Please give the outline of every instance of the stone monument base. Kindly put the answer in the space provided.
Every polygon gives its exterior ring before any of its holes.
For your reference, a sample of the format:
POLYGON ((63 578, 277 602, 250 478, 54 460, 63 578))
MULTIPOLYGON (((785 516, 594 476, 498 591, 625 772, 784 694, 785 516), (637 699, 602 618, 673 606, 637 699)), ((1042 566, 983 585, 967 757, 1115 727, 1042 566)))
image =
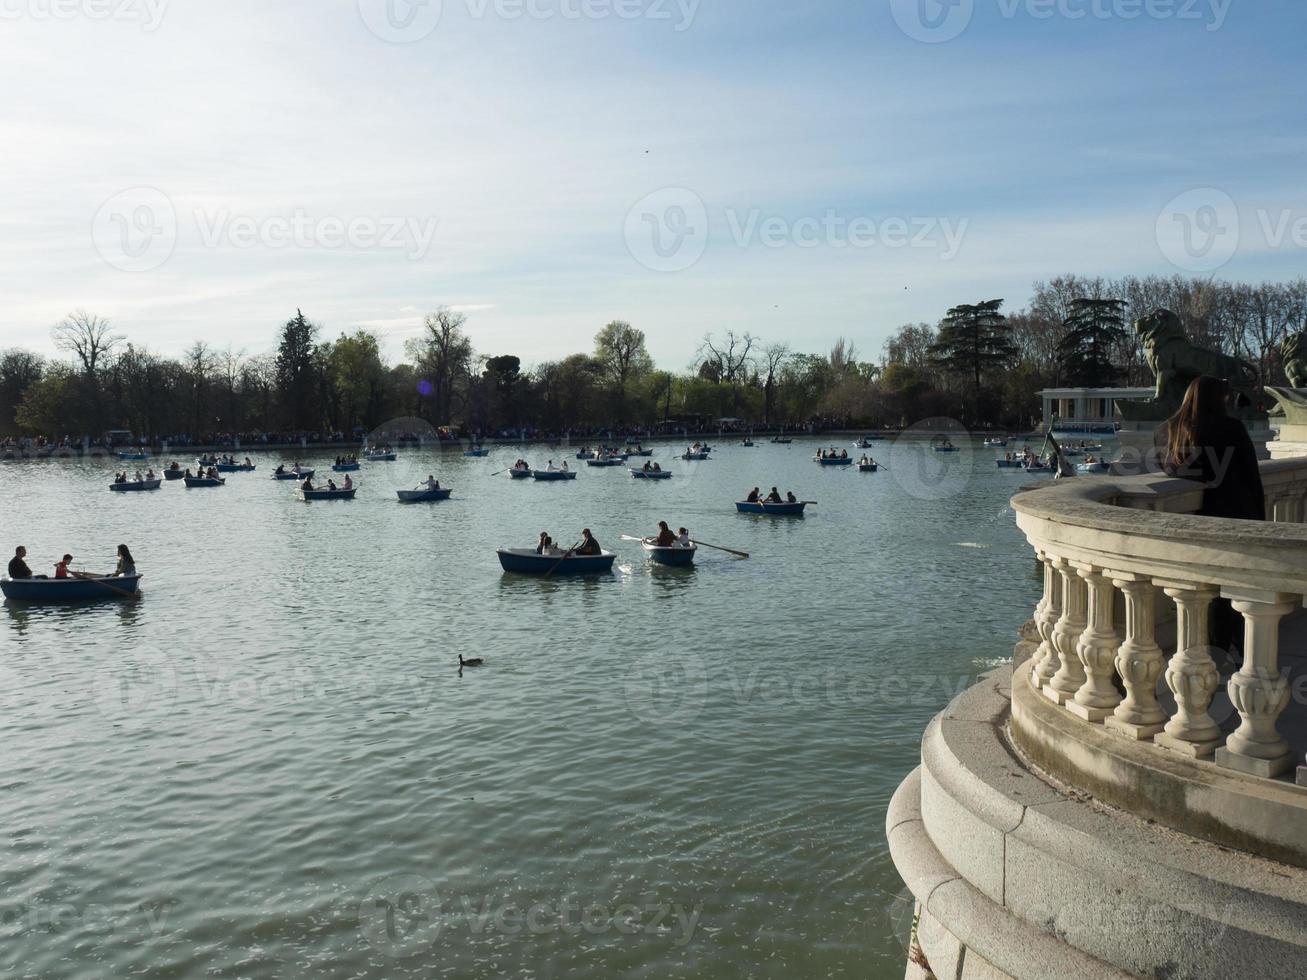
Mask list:
POLYGON ((1280 459, 1307 456, 1307 425, 1301 424, 1280 424, 1279 429, 1279 438, 1268 446, 1271 459, 1280 459))
MULTIPOLYGON (((1122 469, 1132 473, 1159 472, 1156 432, 1165 420, 1145 421, 1128 420, 1119 422, 1121 427, 1117 434, 1121 447, 1120 461, 1127 465, 1122 469)), ((1281 458, 1272 450, 1274 434, 1266 420, 1262 418, 1255 420, 1244 420, 1259 459, 1281 458)), ((1297 438, 1302 442, 1301 452, 1283 454, 1288 455, 1307 455, 1307 426, 1281 426, 1281 440, 1285 439, 1284 432, 1287 428, 1301 430, 1297 438)))

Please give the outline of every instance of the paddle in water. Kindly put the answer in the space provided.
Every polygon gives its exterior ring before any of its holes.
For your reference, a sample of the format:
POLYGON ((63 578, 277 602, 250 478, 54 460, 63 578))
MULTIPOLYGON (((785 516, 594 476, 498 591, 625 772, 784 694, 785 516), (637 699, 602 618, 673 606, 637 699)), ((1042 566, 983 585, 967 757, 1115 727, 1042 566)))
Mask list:
POLYGON ((563 554, 559 559, 546 573, 544 577, 549 578, 555 570, 582 545, 583 541, 578 541, 575 545, 563 554))
POLYGON ((694 545, 702 546, 726 552, 741 558, 746 559, 750 557, 750 553, 708 543, 696 538, 694 541, 694 545))

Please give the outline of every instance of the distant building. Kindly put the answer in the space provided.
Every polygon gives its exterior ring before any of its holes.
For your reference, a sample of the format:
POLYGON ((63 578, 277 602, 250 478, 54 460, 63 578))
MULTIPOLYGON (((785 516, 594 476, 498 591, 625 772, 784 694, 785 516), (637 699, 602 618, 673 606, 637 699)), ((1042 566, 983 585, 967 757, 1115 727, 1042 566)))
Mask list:
POLYGON ((1055 432, 1112 433, 1115 429, 1117 403, 1123 401, 1145 401, 1154 397, 1154 387, 1142 388, 1066 388, 1046 389, 1039 393, 1043 404, 1042 419, 1044 432, 1050 428, 1055 432))

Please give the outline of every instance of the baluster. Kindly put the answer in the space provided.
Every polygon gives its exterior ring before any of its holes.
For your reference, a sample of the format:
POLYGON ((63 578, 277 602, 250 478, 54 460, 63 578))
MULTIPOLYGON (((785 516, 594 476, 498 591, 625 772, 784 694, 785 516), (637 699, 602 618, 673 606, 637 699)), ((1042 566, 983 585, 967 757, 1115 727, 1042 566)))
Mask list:
POLYGON ((1065 559, 1055 559, 1056 569, 1061 580, 1062 602, 1061 614, 1053 630, 1053 641, 1059 664, 1057 671, 1042 691, 1048 697, 1060 705, 1072 699, 1085 681, 1085 673, 1076 651, 1077 642, 1087 625, 1086 610, 1086 584, 1065 559))
POLYGON ((1085 673, 1085 680, 1066 707, 1073 713, 1091 722, 1101 721, 1112 714, 1113 710, 1121 701, 1121 696, 1112 682, 1114 671, 1114 660, 1118 644, 1114 626, 1114 590, 1111 580, 1091 567, 1077 568, 1077 575, 1086 583, 1088 591, 1088 623, 1077 644, 1076 651, 1085 673))
POLYGON ((1165 667, 1165 658, 1155 639, 1155 591, 1149 580, 1130 576, 1114 577, 1114 583, 1125 595, 1126 637, 1118 652, 1115 664, 1126 688, 1126 696, 1105 723, 1106 727, 1138 740, 1148 740, 1163 729, 1167 714, 1157 700, 1156 687, 1165 667))
POLYGON ((1175 601, 1177 616, 1177 652, 1170 660, 1165 674, 1168 686, 1176 698, 1177 712, 1155 738, 1155 743, 1193 758, 1211 755, 1222 739, 1219 727, 1207 712, 1219 680, 1218 671, 1209 652, 1208 620, 1210 604, 1217 592, 1213 587, 1176 584, 1164 588, 1165 593, 1175 601))
POLYGON ((1229 695, 1242 720, 1238 729, 1227 738, 1225 746, 1216 750, 1215 760, 1219 765, 1271 779, 1293 768, 1295 757, 1277 730, 1277 721, 1289 701, 1288 678, 1281 676, 1278 664, 1280 620, 1297 606, 1292 597, 1273 593, 1258 594, 1230 591, 1233 607, 1243 615, 1245 628, 1243 667, 1228 682, 1229 695))
POLYGON ((1037 688, 1046 686, 1058 670, 1058 660, 1053 641, 1054 628, 1061 614, 1061 594, 1060 581, 1052 559, 1042 552, 1040 556, 1044 574, 1044 594, 1036 610, 1035 623, 1041 642, 1034 656, 1034 665, 1031 675, 1031 684, 1037 688))

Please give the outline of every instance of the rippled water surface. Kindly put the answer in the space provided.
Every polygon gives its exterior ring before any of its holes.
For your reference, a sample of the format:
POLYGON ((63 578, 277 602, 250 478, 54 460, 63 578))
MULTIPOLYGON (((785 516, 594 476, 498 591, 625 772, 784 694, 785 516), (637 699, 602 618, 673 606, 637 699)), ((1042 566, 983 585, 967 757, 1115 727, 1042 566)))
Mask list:
POLYGON ((802 439, 790 446, 722 444, 712 461, 686 464, 661 444, 653 458, 677 473, 671 482, 632 481, 623 469, 584 469, 572 484, 517 482, 496 474, 521 453, 541 467, 557 447, 498 448, 482 461, 447 450, 406 451, 395 464, 365 464, 356 501, 303 504, 268 474, 285 456, 253 453, 258 472, 231 475, 222 489, 111 495, 106 486, 117 461, 23 461, 0 464, 0 546, 24 543, 38 573, 69 550, 86 569, 111 569, 114 545, 128 542, 144 575, 142 599, 68 608, 5 607, 0 618, 0 917, 2 974, 17 977, 901 977, 908 906, 886 850, 882 824, 890 795, 915 762, 925 723, 981 671, 1010 654, 1014 631, 1031 613, 1040 583, 1006 501, 1023 476, 995 468, 991 450, 933 455, 920 443, 878 447, 890 472, 818 467, 802 439), (532 545, 542 529, 569 545, 585 525, 621 557, 610 578, 544 581, 502 574, 493 549, 532 545), (651 533, 662 518, 703 540, 752 553, 747 561, 703 548, 692 570, 656 568, 619 535, 651 533), (736 515, 731 504, 757 483, 819 502, 802 520, 736 515), (413 486, 430 471, 456 491, 447 504, 399 506, 393 490, 413 486), (485 667, 458 672, 457 654, 484 657, 485 667))

